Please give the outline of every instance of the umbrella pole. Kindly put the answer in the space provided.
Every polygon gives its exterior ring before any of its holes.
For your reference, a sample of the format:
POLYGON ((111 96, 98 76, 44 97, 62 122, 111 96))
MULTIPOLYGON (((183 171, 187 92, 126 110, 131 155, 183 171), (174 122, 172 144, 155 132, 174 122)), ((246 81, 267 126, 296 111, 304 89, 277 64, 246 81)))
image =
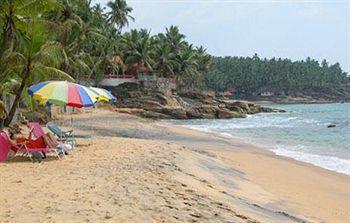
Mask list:
MULTIPOLYGON (((72 134, 71 138, 72 137, 74 144, 74 146, 78 146, 76 145, 76 141, 74 131, 74 126, 73 111, 74 107, 71 107, 70 112, 71 112, 70 115, 71 128, 69 129, 71 129, 73 134, 72 134)), ((77 156, 77 153, 75 153, 75 156, 77 156)))
MULTIPOLYGON (((95 108, 96 104, 95 104, 91 107, 90 108, 90 134, 92 135, 94 131, 93 122, 93 117, 95 110, 96 106, 95 108)), ((89 145, 91 145, 93 141, 92 142, 92 138, 90 138, 89 141, 90 141, 89 145)))
POLYGON ((73 113, 72 108, 71 106, 68 110, 70 114, 70 128, 73 132, 74 129, 73 122, 73 113))

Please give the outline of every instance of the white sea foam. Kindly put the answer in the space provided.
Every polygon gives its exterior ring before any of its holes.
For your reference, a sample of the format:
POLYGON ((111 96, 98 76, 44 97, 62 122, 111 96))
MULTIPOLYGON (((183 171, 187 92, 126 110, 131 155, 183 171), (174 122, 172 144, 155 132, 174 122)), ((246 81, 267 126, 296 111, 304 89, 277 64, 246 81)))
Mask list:
MULTIPOLYGON (((344 159, 332 156, 328 156, 308 153, 304 151, 303 147, 300 145, 297 150, 295 146, 295 148, 288 148, 280 146, 271 150, 277 155, 284 156, 292 158, 296 160, 312 164, 326 169, 345 174, 350 175, 350 159, 344 159)), ((218 125, 212 124, 213 125, 182 125, 185 127, 206 132, 218 133, 219 128, 218 125)), ((226 125, 221 127, 222 130, 226 128, 230 129, 239 128, 252 128, 255 126, 250 126, 246 124, 238 125, 238 126, 231 123, 230 122, 229 127, 226 125)), ((218 134, 224 137, 231 138, 234 136, 232 134, 224 132, 218 134)), ((250 143, 257 144, 253 142, 252 142, 246 138, 250 143)), ((263 147, 267 147, 260 144, 257 145, 259 145, 263 147)), ((260 128, 264 125, 259 125, 260 128)), ((268 125, 271 126, 271 123, 268 125)))
POLYGON ((190 128, 190 129, 202 131, 207 132, 213 132, 209 126, 201 125, 182 125, 182 127, 190 128))
POLYGON ((220 133, 220 135, 225 137, 228 138, 233 138, 232 134, 226 133, 220 133))
POLYGON ((212 120, 189 120, 180 122, 182 126, 194 129, 217 134, 223 137, 244 139, 244 141, 265 148, 278 148, 273 150, 278 155, 285 156, 309 163, 334 171, 350 175, 350 140, 349 136, 350 128, 350 118, 349 116, 350 104, 334 105, 321 104, 323 105, 285 105, 283 108, 289 112, 283 113, 267 113, 251 115, 244 119, 212 120), (336 124, 336 128, 330 129, 326 127, 329 123, 336 124), (275 146, 280 144, 280 148, 275 146))
POLYGON ((337 157, 320 155, 307 153, 300 151, 295 151, 290 149, 286 149, 281 147, 279 147, 271 150, 277 155, 284 156, 292 158, 299 161, 310 163, 323 168, 337 172, 342 173, 349 175, 350 175, 350 160, 346 159, 342 159, 337 157))

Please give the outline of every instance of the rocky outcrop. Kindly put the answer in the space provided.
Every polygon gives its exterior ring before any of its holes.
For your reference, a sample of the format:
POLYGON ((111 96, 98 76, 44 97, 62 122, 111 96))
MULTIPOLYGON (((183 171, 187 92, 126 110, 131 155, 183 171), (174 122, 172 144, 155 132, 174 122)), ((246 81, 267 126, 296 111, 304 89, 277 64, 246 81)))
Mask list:
POLYGON ((187 109, 187 115, 188 119, 211 119, 215 118, 216 114, 216 110, 214 106, 207 105, 203 105, 201 106, 194 106, 187 109))
POLYGON ((216 118, 222 119, 237 118, 245 118, 246 116, 246 114, 236 111, 231 111, 227 109, 218 109, 217 112, 216 118))
POLYGON ((269 113, 276 112, 285 112, 285 110, 272 108, 265 107, 261 107, 261 112, 269 113))
POLYGON ((216 98, 214 94, 206 92, 183 92, 177 95, 167 95, 156 89, 148 88, 136 83, 125 83, 115 88, 109 89, 115 94, 119 96, 122 100, 118 100, 117 109, 118 112, 133 114, 141 117, 159 119, 212 119, 216 118, 220 119, 239 118, 244 118, 248 114, 253 114, 261 112, 279 112, 283 111, 264 107, 247 101, 242 101, 230 100, 226 98, 216 98))
POLYGON ((188 117, 186 110, 182 109, 184 108, 178 107, 174 107, 176 108, 171 107, 167 107, 162 109, 162 113, 170 116, 175 119, 187 119, 188 117))

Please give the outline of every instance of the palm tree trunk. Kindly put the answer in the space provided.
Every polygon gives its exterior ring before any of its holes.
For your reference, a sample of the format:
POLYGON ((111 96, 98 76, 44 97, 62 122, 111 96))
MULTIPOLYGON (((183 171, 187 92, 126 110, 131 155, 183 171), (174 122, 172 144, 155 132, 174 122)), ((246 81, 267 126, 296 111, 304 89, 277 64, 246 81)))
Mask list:
POLYGON ((4 54, 8 45, 11 40, 11 36, 12 36, 14 31, 14 27, 15 27, 12 19, 11 18, 13 17, 13 13, 12 6, 10 10, 10 11, 5 20, 5 22, 3 28, 3 35, 2 42, 0 48, 0 61, 4 54))
POLYGON ((15 99, 10 110, 7 118, 5 121, 5 126, 9 126, 9 125, 12 121, 18 106, 22 93, 26 85, 30 75, 30 62, 29 60, 27 66, 24 70, 22 76, 23 77, 22 80, 21 84, 18 90, 17 91, 15 99))
POLYGON ((7 24, 5 24, 3 30, 3 36, 0 48, 0 61, 5 52, 10 38, 10 33, 7 29, 7 24))

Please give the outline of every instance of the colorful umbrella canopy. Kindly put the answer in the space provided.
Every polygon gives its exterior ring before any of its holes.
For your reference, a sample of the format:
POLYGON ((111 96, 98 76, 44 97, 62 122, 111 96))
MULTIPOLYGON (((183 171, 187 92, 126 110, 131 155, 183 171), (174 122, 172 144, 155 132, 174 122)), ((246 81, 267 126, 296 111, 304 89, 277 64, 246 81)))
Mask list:
POLYGON ((45 81, 32 86, 28 89, 28 93, 35 99, 39 101, 40 103, 45 104, 65 105, 79 108, 93 106, 97 100, 98 94, 89 88, 78 84, 72 83, 65 81, 45 81))
POLYGON ((111 92, 107 90, 102 88, 90 87, 90 88, 98 94, 98 101, 105 101, 109 102, 112 101, 116 101, 116 99, 112 94, 111 92))

